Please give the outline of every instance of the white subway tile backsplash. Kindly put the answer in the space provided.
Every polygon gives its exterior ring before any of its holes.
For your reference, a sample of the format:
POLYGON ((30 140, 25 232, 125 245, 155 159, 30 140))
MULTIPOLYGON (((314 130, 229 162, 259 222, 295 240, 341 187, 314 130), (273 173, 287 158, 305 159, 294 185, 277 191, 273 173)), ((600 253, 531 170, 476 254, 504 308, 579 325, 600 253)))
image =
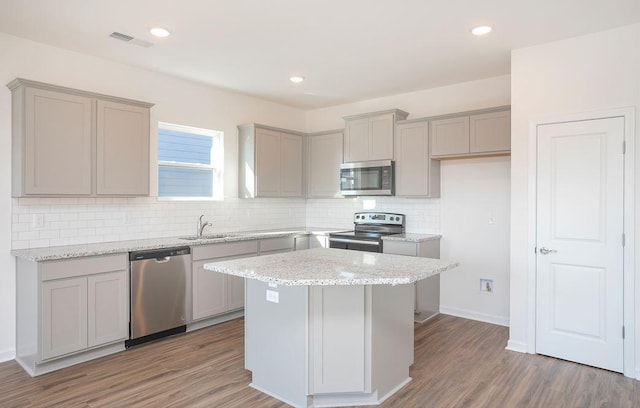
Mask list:
MULTIPOLYGON (((137 239, 191 235, 195 233, 198 217, 202 214, 214 225, 209 231, 221 232, 232 231, 245 231, 306 226, 350 229, 353 225, 353 213, 363 209, 362 198, 336 199, 249 199, 227 198, 223 201, 197 201, 191 202, 159 201, 154 197, 138 198, 16 198, 12 200, 12 247, 16 249, 137 239), (35 229, 32 220, 34 214, 44 215, 44 227, 35 229)), ((407 214, 407 232, 439 233, 439 199, 409 199, 390 197, 375 197, 377 211, 397 212, 407 214)))

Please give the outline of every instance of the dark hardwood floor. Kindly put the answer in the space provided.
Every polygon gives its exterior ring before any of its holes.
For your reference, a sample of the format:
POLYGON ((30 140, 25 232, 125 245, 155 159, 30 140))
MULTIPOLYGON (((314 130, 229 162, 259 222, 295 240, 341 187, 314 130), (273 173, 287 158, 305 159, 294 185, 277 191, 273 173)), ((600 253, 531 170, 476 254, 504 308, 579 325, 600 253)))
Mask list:
MULTIPOLYGON (((243 369, 243 319, 238 319, 230 322, 133 348, 124 352, 34 378, 29 377, 15 361, 0 363, 0 407, 212 407, 286 407, 282 403, 249 387, 250 373, 243 369)), ((508 328, 444 315, 440 315, 423 325, 416 325, 415 344, 415 362, 411 370, 412 381, 384 403, 384 407, 640 407, 640 392, 638 382, 618 374, 547 357, 522 354, 504 350, 508 335, 508 328)))

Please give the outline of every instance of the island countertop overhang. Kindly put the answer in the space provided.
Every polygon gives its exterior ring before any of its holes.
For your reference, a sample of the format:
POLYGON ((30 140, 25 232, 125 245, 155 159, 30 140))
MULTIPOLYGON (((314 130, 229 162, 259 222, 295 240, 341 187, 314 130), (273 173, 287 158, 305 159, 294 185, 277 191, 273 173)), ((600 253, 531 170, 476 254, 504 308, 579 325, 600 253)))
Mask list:
POLYGON ((203 266, 208 270, 285 286, 359 285, 393 285, 410 284, 459 266, 457 262, 435 259, 337 249, 317 248, 308 250, 209 263, 203 266))

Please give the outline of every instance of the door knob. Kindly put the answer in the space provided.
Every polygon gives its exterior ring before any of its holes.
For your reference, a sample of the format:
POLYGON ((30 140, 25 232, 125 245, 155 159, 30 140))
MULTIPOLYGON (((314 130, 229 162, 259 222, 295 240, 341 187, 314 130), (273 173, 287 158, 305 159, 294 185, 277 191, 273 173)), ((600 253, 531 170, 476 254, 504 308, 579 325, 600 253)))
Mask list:
POLYGON ((552 253, 557 253, 557 250, 553 249, 549 249, 545 247, 541 247, 539 250, 539 253, 543 255, 546 255, 552 253))

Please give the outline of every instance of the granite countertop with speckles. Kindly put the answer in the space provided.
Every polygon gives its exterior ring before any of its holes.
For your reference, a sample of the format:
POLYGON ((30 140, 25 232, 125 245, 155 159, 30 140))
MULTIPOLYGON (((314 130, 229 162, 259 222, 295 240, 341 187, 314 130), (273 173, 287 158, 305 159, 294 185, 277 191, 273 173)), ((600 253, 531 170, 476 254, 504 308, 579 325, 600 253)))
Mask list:
POLYGON ((184 247, 249 240, 295 236, 300 235, 327 235, 331 232, 344 230, 343 229, 313 228, 294 228, 290 229, 261 231, 220 233, 212 234, 205 234, 203 238, 195 240, 188 240, 183 237, 173 237, 107 242, 76 245, 23 249, 10 251, 13 256, 30 261, 46 261, 91 256, 131 252, 136 251, 169 248, 184 247))
POLYGON ((409 284, 459 266, 459 263, 444 260, 338 249, 317 248, 308 250, 204 264, 204 269, 266 282, 288 286, 349 285, 390 285, 409 284))
POLYGON ((437 240, 441 239, 442 235, 430 234, 409 233, 400 234, 388 235, 382 237, 383 240, 388 241, 418 242, 428 241, 433 240, 437 240))

